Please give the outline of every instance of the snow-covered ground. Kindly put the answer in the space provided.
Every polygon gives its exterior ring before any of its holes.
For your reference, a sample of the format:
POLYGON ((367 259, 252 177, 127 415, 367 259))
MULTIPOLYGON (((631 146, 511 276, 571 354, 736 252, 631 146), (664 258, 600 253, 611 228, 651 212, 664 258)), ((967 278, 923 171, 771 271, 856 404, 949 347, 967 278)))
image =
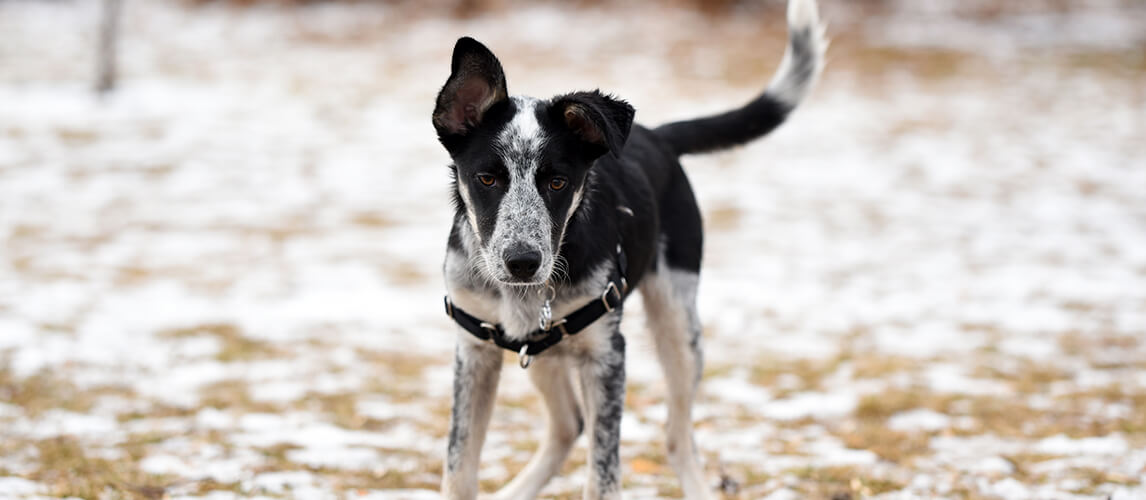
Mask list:
MULTIPOLYGON (((647 4, 615 10, 528 6, 459 22, 369 3, 243 8, 127 1, 120 90, 100 100, 90 93, 96 2, 34 2, 0 3, 0 498, 124 493, 144 497, 433 498, 445 445, 454 329, 441 311, 440 266, 449 219, 446 156, 434 139, 429 114, 456 36, 474 34, 502 57, 512 92, 546 96, 575 88, 604 88, 632 101, 645 124, 722 109, 747 99, 765 84, 782 51, 783 24, 773 9, 716 19, 647 4)), ((1146 498, 1146 11, 1114 11, 1107 1, 1084 13, 1029 15, 984 22, 955 21, 924 8, 870 20, 843 5, 824 6, 837 37, 822 85, 790 122, 766 140, 733 152, 686 160, 708 230, 701 298, 707 358, 696 436, 713 485, 724 479, 726 497, 1049 498, 1146 498)), ((638 300, 624 323, 630 340, 630 383, 622 452, 628 498, 680 496, 662 451, 663 391, 638 300)), ((493 490, 524 465, 543 428, 541 409, 522 371, 507 367, 481 473, 484 488, 493 490)), ((546 494, 579 499, 584 449, 578 449, 546 494)))

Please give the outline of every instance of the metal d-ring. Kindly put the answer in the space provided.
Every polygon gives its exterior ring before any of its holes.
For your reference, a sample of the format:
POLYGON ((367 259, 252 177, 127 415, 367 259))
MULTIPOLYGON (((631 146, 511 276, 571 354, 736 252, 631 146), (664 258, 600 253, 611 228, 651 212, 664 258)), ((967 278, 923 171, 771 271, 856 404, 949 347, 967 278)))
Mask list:
POLYGON ((556 291, 549 281, 546 280, 545 287, 538 291, 539 294, 543 293, 546 289, 550 292, 549 297, 546 298, 540 310, 539 317, 539 328, 543 331, 548 331, 551 325, 552 317, 551 301, 556 297, 556 291))
POLYGON ((533 357, 527 354, 528 348, 528 343, 522 346, 519 352, 519 366, 523 369, 527 369, 530 365, 533 357))

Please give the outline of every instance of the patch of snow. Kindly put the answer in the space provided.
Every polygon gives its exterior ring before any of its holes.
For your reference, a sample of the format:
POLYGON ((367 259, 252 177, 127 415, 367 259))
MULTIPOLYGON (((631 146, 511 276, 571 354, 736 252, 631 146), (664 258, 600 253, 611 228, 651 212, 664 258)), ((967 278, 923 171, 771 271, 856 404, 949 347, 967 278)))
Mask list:
POLYGON ((951 426, 951 418, 947 415, 927 409, 916 409, 909 411, 898 413, 890 417, 887 424, 890 429, 900 431, 919 431, 932 432, 942 430, 951 426))
POLYGON ((72 436, 95 441, 108 442, 115 442, 122 438, 122 432, 114 417, 101 415, 84 414, 61 410, 49 410, 34 420, 25 420, 17 422, 8 429, 17 435, 21 435, 36 439, 47 439, 62 436, 72 436))
POLYGON ((820 439, 806 446, 806 451, 812 455, 811 463, 821 466, 847 466, 870 465, 876 463, 880 458, 872 451, 847 448, 836 439, 820 439))
POLYGON ((999 456, 986 456, 974 462, 964 464, 963 470, 979 475, 992 476, 1006 476, 1014 473, 1015 467, 1013 463, 999 456))
POLYGON ((716 398, 750 407, 754 407, 772 398, 767 390, 738 377, 727 377, 716 379, 706 380, 704 386, 705 394, 716 398))
POLYGON ((1129 444, 1121 434, 1116 433, 1105 436, 1097 437, 1071 438, 1062 434, 1042 439, 1034 447, 1037 452, 1055 455, 1105 455, 1120 456, 1126 454, 1130 448, 1129 444))
POLYGON ((359 469, 369 469, 375 467, 379 464, 381 457, 378 451, 368 448, 341 446, 323 446, 294 449, 287 451, 287 460, 318 468, 348 469, 352 470, 359 469))
POLYGON ((965 367, 944 363, 932 365, 925 374, 927 382, 932 390, 943 393, 950 393, 974 395, 1005 396, 1011 394, 1011 389, 1005 384, 998 380, 968 377, 965 373, 965 367))
POLYGON ((322 482, 320 477, 308 471, 281 471, 279 472, 264 472, 242 482, 241 489, 246 493, 267 493, 275 495, 283 495, 302 488, 320 486, 322 482))
POLYGON ((40 484, 27 479, 16 477, 0 477, 0 494, 16 496, 17 495, 33 495, 45 492, 47 488, 40 484))
POLYGON ((810 392, 796 393, 784 399, 769 401, 759 406, 760 413, 768 418, 779 420, 796 420, 808 417, 830 419, 850 414, 855 408, 858 403, 859 395, 850 391, 835 391, 830 393, 810 392))

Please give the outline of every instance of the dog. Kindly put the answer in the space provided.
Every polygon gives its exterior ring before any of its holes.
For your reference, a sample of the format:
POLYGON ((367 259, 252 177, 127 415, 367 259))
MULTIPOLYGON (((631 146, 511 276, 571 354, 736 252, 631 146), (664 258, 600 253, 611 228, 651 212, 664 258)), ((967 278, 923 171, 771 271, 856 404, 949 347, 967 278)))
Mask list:
POLYGON ((455 213, 445 258, 446 312, 459 326, 453 368, 453 400, 441 492, 448 499, 477 498, 479 459, 493 407, 505 348, 515 352, 543 399, 549 420, 544 440, 528 465, 493 497, 506 500, 534 498, 561 467, 577 437, 584 431, 588 437, 588 473, 583 499, 621 498, 620 426, 625 390, 625 341, 619 329, 624 299, 639 288, 667 387, 667 460, 679 477, 685 498, 706 499, 715 494, 705 481, 692 434, 691 409, 702 372, 701 326, 695 306, 703 242, 701 214, 679 157, 742 145, 777 128, 805 97, 821 73, 826 43, 815 0, 788 0, 789 37, 784 57, 767 90, 743 106, 725 113, 648 128, 633 124, 634 108, 625 101, 597 90, 574 92, 544 100, 509 95, 501 63, 488 48, 470 37, 458 39, 453 52, 450 76, 438 94, 432 120, 439 139, 450 156, 455 213))

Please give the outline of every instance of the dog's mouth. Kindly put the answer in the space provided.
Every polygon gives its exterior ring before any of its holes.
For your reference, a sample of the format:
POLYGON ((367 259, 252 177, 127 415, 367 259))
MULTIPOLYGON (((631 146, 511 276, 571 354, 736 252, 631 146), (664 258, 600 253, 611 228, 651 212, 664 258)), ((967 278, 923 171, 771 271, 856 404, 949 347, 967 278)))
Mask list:
POLYGON ((499 278, 498 282, 503 285, 514 287, 519 287, 524 288, 543 285, 546 280, 536 280, 520 281, 512 279, 508 280, 500 280, 499 278))

